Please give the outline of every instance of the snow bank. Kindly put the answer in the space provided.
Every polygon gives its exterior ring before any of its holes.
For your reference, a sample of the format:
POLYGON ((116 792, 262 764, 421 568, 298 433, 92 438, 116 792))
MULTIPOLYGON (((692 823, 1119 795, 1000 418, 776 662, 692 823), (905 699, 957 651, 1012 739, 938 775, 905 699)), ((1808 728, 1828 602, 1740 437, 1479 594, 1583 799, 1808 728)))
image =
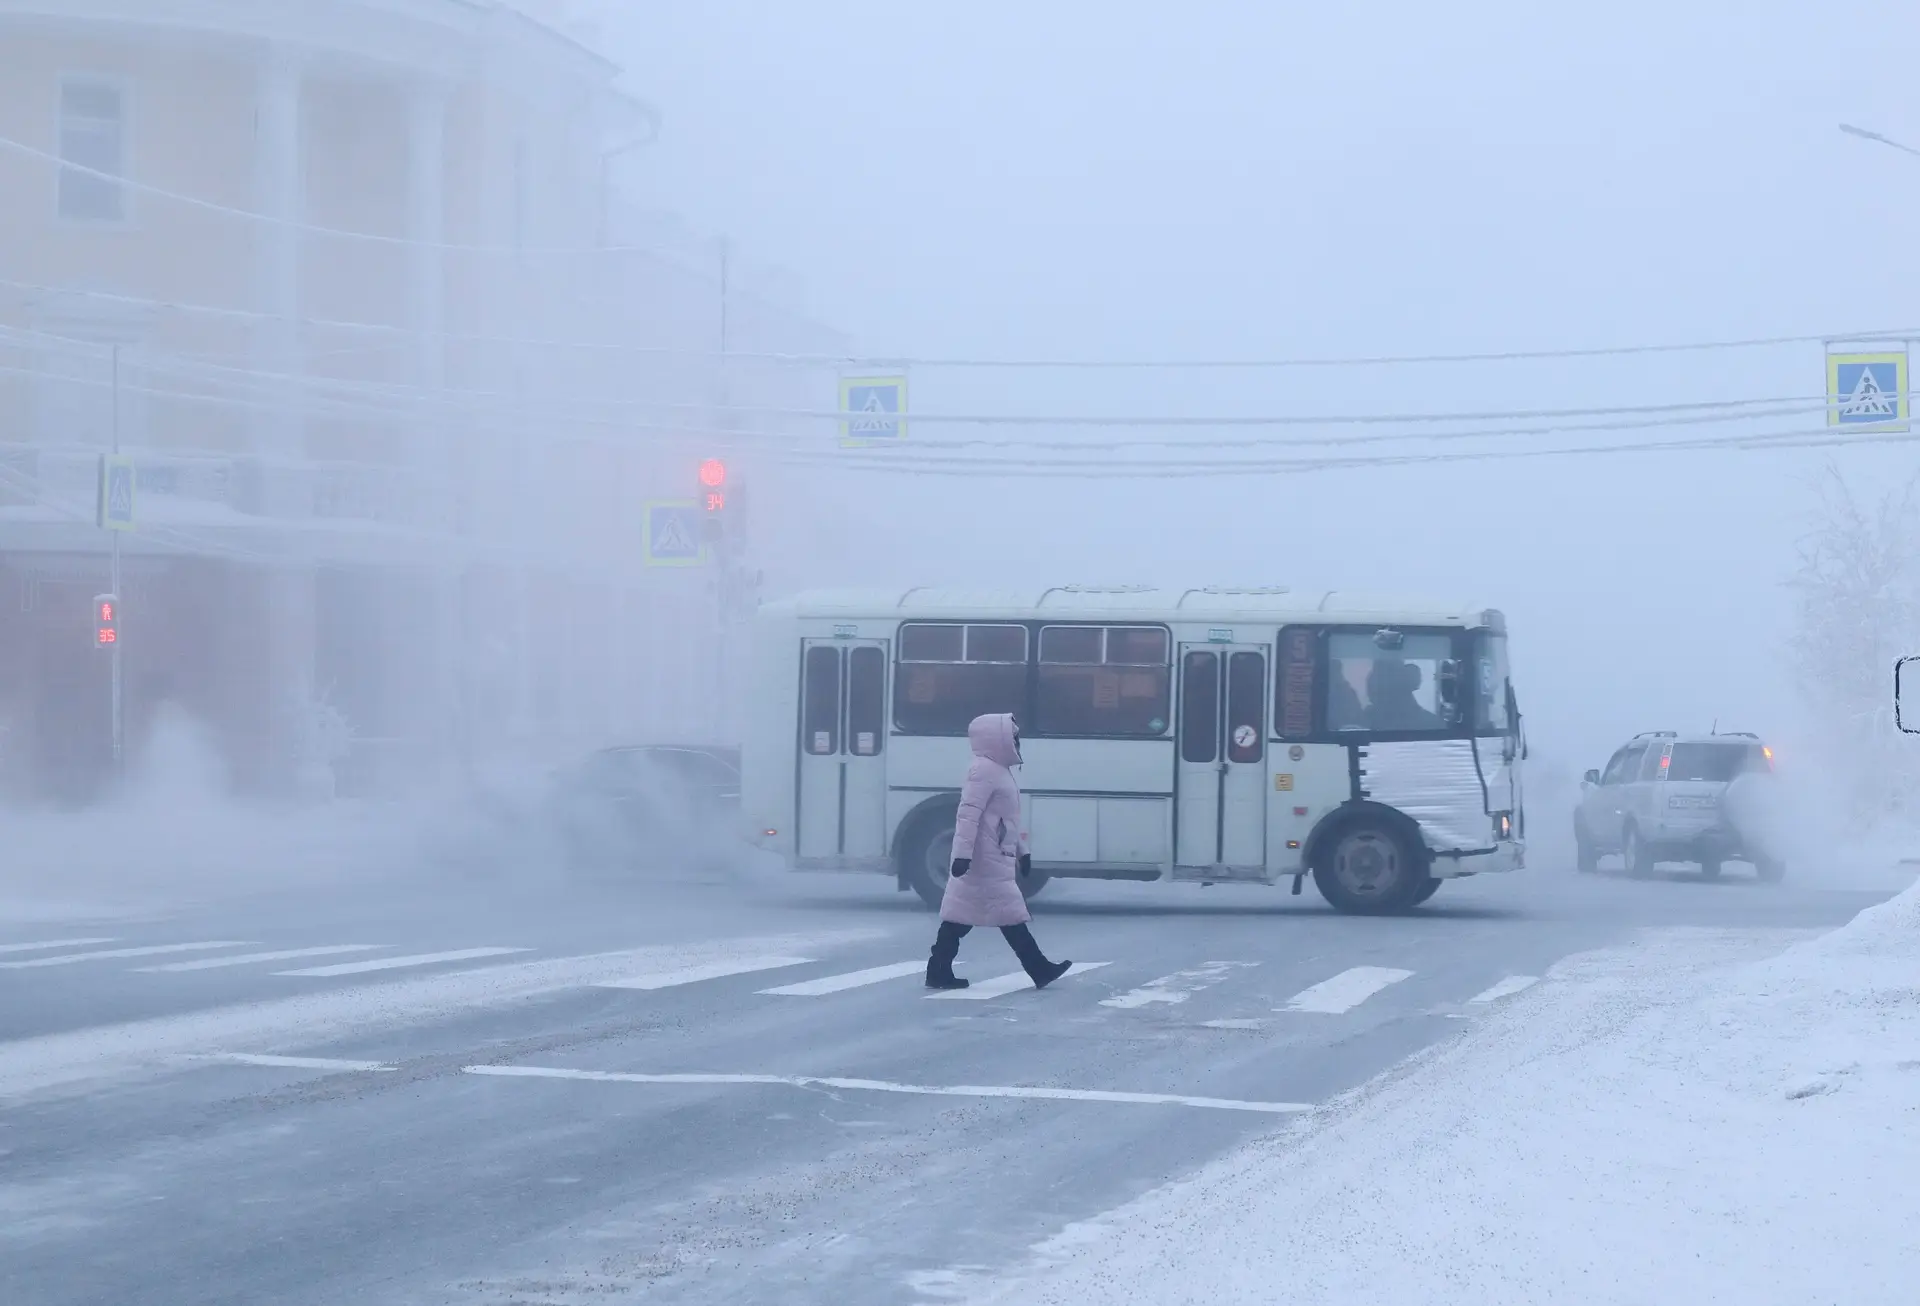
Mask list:
POLYGON ((1297 1306, 1478 1306, 1491 1302, 1670 1306, 1910 1303, 1920 1280, 1920 1238, 1914 1237, 1914 1177, 1920 1174, 1920 885, 1832 933, 1780 950, 1752 936, 1691 932, 1654 935, 1627 949, 1575 958, 1462 1036, 1295 1128, 1036 1249, 1036 1264, 967 1298, 981 1306, 1282 1302, 1297 1306))

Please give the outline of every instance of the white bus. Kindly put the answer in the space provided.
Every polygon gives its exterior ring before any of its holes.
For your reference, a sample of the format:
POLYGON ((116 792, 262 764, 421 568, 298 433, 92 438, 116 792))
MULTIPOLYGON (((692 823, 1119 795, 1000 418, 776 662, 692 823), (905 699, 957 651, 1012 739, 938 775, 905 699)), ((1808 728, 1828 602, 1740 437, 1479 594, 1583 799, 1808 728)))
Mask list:
POLYGON ((1392 602, 1286 590, 1063 586, 1029 596, 948 592, 814 593, 762 606, 754 630, 753 677, 742 757, 742 820, 748 837, 798 870, 878 871, 936 905, 945 886, 959 785, 970 761, 966 727, 979 713, 1013 712, 1023 732, 1022 783, 1033 863, 1029 897, 1052 878, 1270 884, 1313 877, 1322 895, 1342 912, 1393 913, 1426 901, 1443 880, 1524 865, 1521 763, 1525 751, 1502 614, 1492 609, 1392 602))

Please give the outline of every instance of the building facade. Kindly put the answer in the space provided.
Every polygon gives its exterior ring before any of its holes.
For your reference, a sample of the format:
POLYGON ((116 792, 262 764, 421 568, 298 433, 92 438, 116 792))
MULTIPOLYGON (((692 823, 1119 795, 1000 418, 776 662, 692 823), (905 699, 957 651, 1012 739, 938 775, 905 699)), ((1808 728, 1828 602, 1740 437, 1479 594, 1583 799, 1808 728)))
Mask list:
POLYGON ((828 407, 818 375, 724 354, 838 352, 842 342, 806 317, 731 293, 710 261, 615 241, 609 158, 646 141, 658 123, 606 59, 520 7, 492 0, 0 0, 0 356, 0 793, 83 800, 111 778, 105 658, 90 648, 89 598, 108 589, 107 536, 93 520, 100 454, 119 447, 137 466, 136 527, 122 543, 124 719, 130 757, 164 704, 203 723, 241 787, 389 789, 501 748, 552 756, 610 741, 729 736, 724 682, 715 678, 729 615, 713 566, 649 566, 646 503, 692 496, 696 461, 722 451, 746 466, 792 411, 828 407))

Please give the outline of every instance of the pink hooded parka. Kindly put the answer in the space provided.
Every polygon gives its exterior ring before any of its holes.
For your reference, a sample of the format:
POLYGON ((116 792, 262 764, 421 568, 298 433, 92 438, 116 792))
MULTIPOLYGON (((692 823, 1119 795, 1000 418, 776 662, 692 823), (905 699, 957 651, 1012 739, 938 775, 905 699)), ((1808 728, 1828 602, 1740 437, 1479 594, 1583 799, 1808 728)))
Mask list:
POLYGON ((1022 824, 1020 791, 1010 769, 1021 761, 1011 714, 986 714, 973 719, 968 731, 973 757, 961 793, 951 858, 968 858, 972 863, 966 876, 948 880, 940 910, 941 919, 959 924, 1000 927, 1024 923, 1031 919, 1017 879, 1017 857, 1027 850, 1027 836, 1022 824))

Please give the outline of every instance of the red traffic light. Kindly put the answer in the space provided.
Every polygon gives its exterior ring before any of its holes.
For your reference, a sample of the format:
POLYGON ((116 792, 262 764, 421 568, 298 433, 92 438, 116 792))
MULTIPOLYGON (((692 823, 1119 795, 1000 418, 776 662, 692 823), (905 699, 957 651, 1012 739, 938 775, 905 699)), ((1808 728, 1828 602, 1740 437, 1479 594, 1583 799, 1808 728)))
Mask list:
POLYGON ((116 595, 98 595, 93 599, 95 623, 96 647, 109 647, 117 644, 117 618, 118 600, 116 595))
POLYGON ((726 484, 727 468, 725 462, 716 458, 708 458, 701 463, 698 470, 698 475, 701 485, 713 489, 718 489, 726 484))

